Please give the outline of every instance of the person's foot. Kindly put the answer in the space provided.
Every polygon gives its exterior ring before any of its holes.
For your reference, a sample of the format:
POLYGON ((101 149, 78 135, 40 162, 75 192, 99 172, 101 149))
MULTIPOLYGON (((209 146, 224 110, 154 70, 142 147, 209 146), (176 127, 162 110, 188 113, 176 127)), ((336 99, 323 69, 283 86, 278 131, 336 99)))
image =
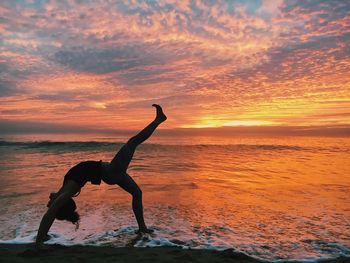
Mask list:
POLYGON ((138 234, 150 234, 154 232, 154 230, 147 228, 143 228, 138 230, 135 232, 138 234))
POLYGON ((162 109, 160 105, 156 104, 152 104, 152 106, 156 108, 156 115, 157 113, 155 120, 156 121, 159 123, 160 123, 164 122, 167 118, 165 114, 164 114, 162 109))

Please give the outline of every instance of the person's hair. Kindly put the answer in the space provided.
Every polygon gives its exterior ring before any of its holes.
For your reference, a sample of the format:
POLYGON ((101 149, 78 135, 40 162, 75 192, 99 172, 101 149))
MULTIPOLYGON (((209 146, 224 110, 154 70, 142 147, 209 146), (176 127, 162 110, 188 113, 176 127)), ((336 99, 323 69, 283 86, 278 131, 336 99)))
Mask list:
MULTIPOLYGON (((58 210, 56 214, 55 218, 59 220, 65 220, 71 222, 76 225, 76 229, 78 229, 79 225, 80 216, 79 215, 75 210, 77 209, 76 204, 72 198, 69 198, 58 210)), ((50 198, 51 200, 51 195, 50 198)))

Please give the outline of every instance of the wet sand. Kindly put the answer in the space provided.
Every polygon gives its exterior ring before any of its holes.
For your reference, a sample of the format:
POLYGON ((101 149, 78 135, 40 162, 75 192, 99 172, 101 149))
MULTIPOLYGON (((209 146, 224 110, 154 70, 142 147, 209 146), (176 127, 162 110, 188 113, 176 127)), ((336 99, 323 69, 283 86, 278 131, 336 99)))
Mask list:
POLYGON ((206 262, 234 262, 251 263, 260 262, 243 254, 235 253, 231 250, 221 251, 223 252, 204 250, 187 250, 179 248, 169 247, 144 248, 126 247, 122 248, 104 247, 80 246, 74 246, 68 247, 57 245, 51 245, 49 250, 38 253, 32 248, 32 245, 8 245, 2 244, 0 247, 0 262, 13 262, 11 263, 24 262, 28 263, 45 262, 55 263, 62 262, 73 262, 77 263, 92 262, 102 262, 106 263, 111 262, 155 262, 206 262))
MULTIPOLYGON (((197 250, 189 250, 173 247, 138 248, 132 247, 115 248, 111 247, 74 246, 69 247, 58 245, 54 245, 48 246, 48 250, 39 253, 34 250, 32 245, 18 245, 0 244, 0 262, 3 263, 7 262, 11 263, 24 262, 28 263, 45 262, 55 263, 62 262, 82 263, 87 262, 115 262, 152 262, 156 263, 163 262, 211 262, 209 263, 222 262, 250 263, 265 262, 257 260, 243 254, 237 253, 230 249, 223 251, 197 250)), ((349 258, 341 258, 334 260, 324 260, 318 262, 329 263, 343 263, 348 262, 349 258)))

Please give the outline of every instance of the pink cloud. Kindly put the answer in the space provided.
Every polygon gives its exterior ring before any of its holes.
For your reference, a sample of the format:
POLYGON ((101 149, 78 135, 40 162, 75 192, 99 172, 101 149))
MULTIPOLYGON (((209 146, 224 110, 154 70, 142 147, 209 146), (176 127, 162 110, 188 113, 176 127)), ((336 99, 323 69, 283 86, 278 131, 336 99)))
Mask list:
POLYGON ((125 121, 129 127, 136 127, 135 122, 126 120, 136 114, 129 107, 146 107, 153 100, 166 105, 175 118, 169 120, 169 127, 197 126, 211 124, 222 125, 239 121, 301 125, 306 122, 319 123, 318 116, 329 110, 334 115, 322 118, 322 122, 349 123, 346 113, 339 107, 321 102, 333 100, 349 101, 350 66, 348 48, 350 39, 348 31, 350 5, 343 1, 335 1, 331 4, 317 1, 275 1, 249 2, 249 1, 230 6, 227 1, 218 1, 211 5, 196 0, 195 4, 184 1, 162 1, 156 4, 134 1, 127 3, 123 1, 79 4, 74 1, 50 1, 40 6, 24 1, 22 5, 13 5, 11 1, 5 1, 0 10, 4 22, 0 28, 3 37, 0 66, 4 69, 0 75, 3 83, 0 91, 9 102, 0 107, 0 112, 7 112, 6 118, 35 120, 39 115, 47 121, 77 122, 78 116, 90 116, 89 121, 109 128, 113 120, 125 121), (26 100, 12 100, 22 93, 26 100), (17 107, 23 109, 20 113, 12 110, 17 107), (116 118, 115 109, 122 115, 116 118), (57 119, 58 112, 64 117, 57 119))

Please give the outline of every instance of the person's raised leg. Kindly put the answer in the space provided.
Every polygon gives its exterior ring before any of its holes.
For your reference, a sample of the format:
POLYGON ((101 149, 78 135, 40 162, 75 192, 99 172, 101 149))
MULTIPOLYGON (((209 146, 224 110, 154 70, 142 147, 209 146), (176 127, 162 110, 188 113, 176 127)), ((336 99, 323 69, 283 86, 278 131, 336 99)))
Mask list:
POLYGON ((137 146, 139 145, 149 138, 160 124, 166 120, 167 118, 162 109, 158 104, 151 105, 156 108, 156 116, 154 120, 136 135, 129 139, 127 143, 122 147, 112 160, 110 164, 112 169, 117 169, 120 171, 126 172, 127 169, 135 151, 137 146))
POLYGON ((141 190, 135 181, 127 174, 125 174, 120 182, 118 182, 118 185, 123 189, 132 195, 132 208, 139 227, 139 233, 148 233, 152 232, 152 231, 148 229, 144 221, 143 212, 142 196, 142 192, 141 190))

